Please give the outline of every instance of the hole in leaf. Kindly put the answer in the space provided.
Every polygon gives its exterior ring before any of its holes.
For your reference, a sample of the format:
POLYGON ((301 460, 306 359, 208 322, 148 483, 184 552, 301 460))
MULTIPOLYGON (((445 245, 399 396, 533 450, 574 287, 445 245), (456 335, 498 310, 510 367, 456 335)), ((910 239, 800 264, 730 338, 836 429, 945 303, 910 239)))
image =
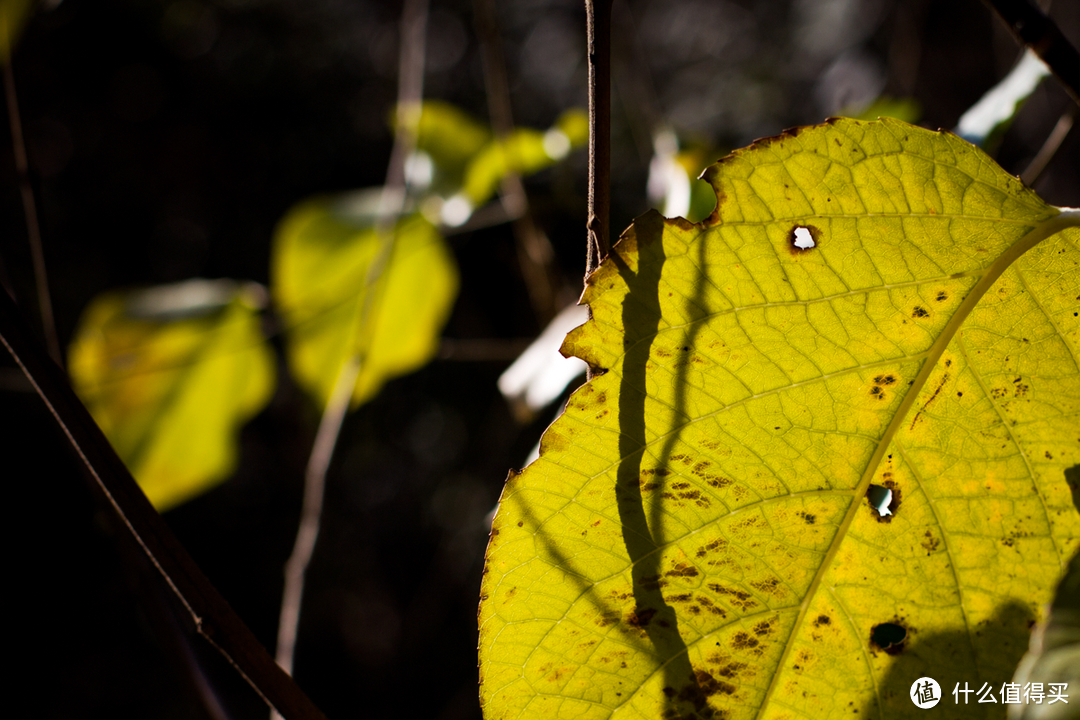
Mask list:
POLYGON ((814 247, 816 244, 808 227, 796 226, 793 231, 793 237, 792 244, 797 248, 801 250, 806 250, 814 247))
POLYGON ((817 228, 808 224, 806 225, 794 225, 789 231, 787 235, 788 248, 793 256, 799 256, 813 251, 819 246, 822 241, 821 231, 817 228))
POLYGON ((882 623, 872 627, 870 638, 871 645, 891 655, 902 653, 907 634, 907 630, 903 626, 893 623, 882 623))
POLYGON ((893 493, 891 489, 878 485, 871 484, 869 488, 866 496, 871 507, 876 511, 878 516, 883 518, 894 514, 890 508, 893 498, 893 493))

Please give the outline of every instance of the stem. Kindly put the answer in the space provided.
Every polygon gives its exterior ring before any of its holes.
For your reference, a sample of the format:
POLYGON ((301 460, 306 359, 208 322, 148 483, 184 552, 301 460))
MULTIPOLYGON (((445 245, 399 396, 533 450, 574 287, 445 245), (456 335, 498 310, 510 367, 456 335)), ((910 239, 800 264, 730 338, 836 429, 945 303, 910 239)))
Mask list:
POLYGON ((157 513, 67 382, 62 370, 32 341, 30 332, 7 293, 0 291, 0 342, 5 346, 44 402, 92 479, 92 488, 104 505, 110 506, 185 610, 196 632, 212 645, 232 665, 267 704, 291 720, 326 720, 324 716, 274 661, 198 568, 157 513))
POLYGON ((612 0, 586 0, 589 74, 588 84, 590 124, 589 147, 588 242, 586 276, 592 273, 610 250, 610 95, 610 37, 612 0))
MULTIPOLYGON (((381 201, 380 216, 376 226, 380 247, 366 275, 361 306, 350 346, 356 348, 342 365, 321 419, 306 472, 301 519, 292 553, 287 561, 276 652, 277 663, 290 675, 293 669, 296 638, 307 570, 313 556, 320 529, 327 472, 353 392, 367 352, 367 340, 373 337, 383 285, 382 278, 392 256, 395 243, 395 224, 405 206, 407 186, 404 168, 406 160, 412 150, 417 128, 409 126, 401 107, 422 99, 425 55, 425 41, 428 10, 427 0, 406 0, 402 12, 399 63, 398 103, 396 115, 394 142, 381 201)), ((278 714, 272 713, 271 720, 278 720, 278 714)))
POLYGON ((1073 126, 1077 110, 1076 106, 1070 106, 1068 110, 1061 116, 1045 142, 1028 166, 1020 176, 1022 182, 1031 188, 1052 160, 1073 126))
MULTIPOLYGON (((557 312, 552 266, 554 251, 548 238, 536 225, 530 212, 528 198, 519 174, 514 169, 514 160, 508 163, 509 169, 501 181, 502 204, 514 219, 512 226, 517 245, 518 260, 533 309, 541 327, 545 326, 557 312)), ((490 117, 496 138, 501 141, 509 137, 514 127, 507 74, 499 37, 496 10, 493 0, 474 0, 474 18, 483 58, 483 65, 490 117)))
POLYGON ((984 0, 1007 25, 1019 42, 1027 46, 1041 58, 1055 75, 1075 102, 1080 106, 1080 54, 1048 16, 1029 0, 984 0))
POLYGON ((28 163, 17 97, 13 68, 13 58, 9 57, 4 66, 4 80, 9 122, 11 128, 13 151, 25 215, 39 307, 46 344, 50 355, 59 366, 63 366, 62 355, 56 330, 47 277, 40 230, 32 186, 30 181, 28 163))
POLYGON ((296 639, 306 571, 312 557, 319 532, 325 485, 325 478, 359 372, 359 360, 353 357, 341 367, 328 403, 322 415, 306 471, 303 503, 300 523, 292 552, 285 566, 285 580, 277 640, 276 661, 286 673, 292 674, 296 639))

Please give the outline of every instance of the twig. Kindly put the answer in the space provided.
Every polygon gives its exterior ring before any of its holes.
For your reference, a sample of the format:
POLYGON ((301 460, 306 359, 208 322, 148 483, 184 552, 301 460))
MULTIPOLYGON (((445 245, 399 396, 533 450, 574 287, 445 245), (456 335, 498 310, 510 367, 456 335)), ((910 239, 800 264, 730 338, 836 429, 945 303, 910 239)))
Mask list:
POLYGON ((299 526, 293 549, 285 567, 285 582, 282 599, 276 653, 276 661, 286 673, 292 674, 295 646, 306 571, 312 557, 319 532, 325 485, 325 478, 360 369, 358 359, 354 356, 341 367, 329 400, 322 415, 305 475, 304 495, 299 526))
POLYGON ((1049 67, 1075 102, 1080 106, 1080 54, 1051 19, 1030 0, 984 0, 1006 24, 1019 41, 1034 51, 1049 67))
POLYGON ((1021 180, 1029 187, 1033 186, 1050 162, 1073 127, 1077 110, 1076 106, 1070 106, 1068 110, 1061 116, 1048 137, 1034 158, 1020 176, 1021 180))
POLYGON ((373 337, 378 307, 384 283, 380 282, 392 256, 395 243, 395 225, 405 204, 407 185, 404 169, 406 159, 412 151, 416 128, 407 126, 406 114, 400 108, 422 99, 426 32, 428 8, 427 0, 406 0, 402 13, 398 95, 394 142, 382 196, 379 219, 376 229, 380 245, 378 253, 368 270, 364 286, 364 295, 354 328, 355 350, 341 368, 321 420, 307 468, 301 519, 293 549, 286 566, 276 654, 278 664, 291 674, 293 669, 295 645, 306 575, 319 535, 327 470, 367 351, 365 339, 373 337))
POLYGON ((610 37, 612 0, 586 0, 589 74, 588 84, 590 125, 589 144, 589 181, 587 229, 588 238, 586 277, 594 271, 610 250, 610 95, 610 37))
POLYGON ((150 503, 69 385, 62 371, 31 339, 31 334, 7 293, 0 291, 0 339, 44 402, 93 481, 91 485, 101 501, 110 506, 185 610, 196 632, 216 648, 266 702, 290 720, 326 720, 324 716, 273 660, 194 563, 150 503))
MULTIPOLYGON (((514 170, 514 162, 510 162, 501 183, 502 204, 507 208, 507 214, 516 216, 512 226, 517 245, 517 255, 531 303, 541 327, 553 318, 557 310, 552 268, 554 252, 549 240, 533 221, 526 193, 520 175, 514 170)), ((474 0, 474 19, 482 52, 485 83, 492 126, 497 140, 502 141, 510 136, 514 127, 505 63, 501 48, 494 0, 474 0)))
POLYGON ((27 229, 43 331, 49 354, 58 365, 63 366, 62 354, 55 325, 35 200, 29 174, 28 163, 17 97, 13 68, 13 58, 9 57, 4 65, 4 82, 15 164, 18 176, 27 229))

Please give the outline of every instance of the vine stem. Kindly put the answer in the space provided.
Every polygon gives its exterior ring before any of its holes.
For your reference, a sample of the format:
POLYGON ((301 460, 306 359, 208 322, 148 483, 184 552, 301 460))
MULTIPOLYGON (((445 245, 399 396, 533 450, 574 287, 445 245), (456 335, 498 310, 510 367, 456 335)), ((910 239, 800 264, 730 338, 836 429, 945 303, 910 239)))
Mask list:
POLYGON ((1048 16, 1030 0, 983 0, 987 5, 1004 21, 1017 40, 1035 52, 1046 64, 1062 84, 1074 102, 1080 105, 1080 54, 1048 16))
POLYGON ((610 167, 611 86, 610 75, 611 41, 611 16, 612 0, 586 0, 588 48, 589 142, 589 178, 587 230, 588 234, 586 276, 593 272, 610 250, 610 167))
MULTIPOLYGON (((293 670, 296 640, 307 570, 311 562, 320 530, 327 473, 354 390, 364 363, 368 342, 374 336, 378 309, 381 300, 384 272, 391 259, 395 243, 395 225, 405 206, 408 181, 405 171, 406 160, 412 151, 417 128, 409 125, 409 118, 418 123, 420 114, 401 111, 405 107, 422 99, 428 0, 406 0, 402 12, 399 63, 398 101, 395 124, 394 142, 380 204, 380 214, 376 229, 380 248, 366 275, 363 298, 354 327, 352 346, 357 348, 342 365, 322 416, 307 466, 301 518, 292 552, 286 564, 276 654, 277 664, 291 675, 293 670)), ((278 720, 280 716, 272 711, 271 720, 278 720)))
POLYGON ((13 67, 13 57, 8 57, 3 70, 6 100, 12 139, 13 152, 19 183, 26 224, 44 337, 50 355, 59 366, 63 367, 62 354, 57 334, 49 289, 40 229, 33 190, 30 180, 28 162, 17 96, 13 67))
POLYGON ((72 389, 62 371, 32 339, 32 335, 7 292, 0 292, 0 342, 11 354, 54 418, 92 481, 91 486, 104 505, 111 507, 138 547, 145 555, 183 607, 194 631, 208 642, 231 664, 266 703, 290 720, 326 720, 324 716, 275 662, 195 564, 149 501, 72 389))

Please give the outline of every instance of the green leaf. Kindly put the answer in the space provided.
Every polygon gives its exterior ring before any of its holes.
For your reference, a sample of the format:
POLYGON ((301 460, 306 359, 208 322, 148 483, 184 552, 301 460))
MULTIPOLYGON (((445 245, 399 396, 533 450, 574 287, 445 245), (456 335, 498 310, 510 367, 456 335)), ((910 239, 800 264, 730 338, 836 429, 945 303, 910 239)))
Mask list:
POLYGON ((1077 214, 1051 208, 972 145, 892 120, 870 123, 841 119, 768 139, 724 159, 704 173, 718 194, 718 209, 704 225, 647 214, 634 223, 585 288, 593 320, 570 334, 563 348, 603 372, 571 396, 565 415, 543 435, 540 460, 508 479, 493 526, 482 589, 480 640, 482 699, 487 720, 519 718, 726 718, 923 717, 907 695, 917 677, 934 676, 945 691, 949 717, 984 716, 985 705, 953 705, 953 682, 1002 683, 1011 677, 1027 637, 1080 538, 1080 520, 1061 473, 1080 461, 1080 235, 1077 214), (885 517, 866 499, 873 485, 891 492, 885 517))
POLYGON ((916 123, 922 116, 921 104, 915 98, 896 98, 886 95, 879 97, 857 114, 854 118, 870 121, 886 117, 895 119, 910 123, 916 123))
POLYGON ((272 255, 272 297, 285 322, 289 365, 299 384, 324 408, 342 365, 363 349, 363 361, 352 398, 353 408, 374 396, 386 381, 422 367, 435 355, 442 327, 449 316, 458 286, 458 276, 453 257, 443 238, 430 223, 417 214, 404 217, 396 224, 394 250, 375 287, 380 294, 362 336, 359 318, 369 286, 369 269, 380 248, 373 215, 349 211, 355 206, 355 195, 308 200, 292 208, 277 228, 272 255))
POLYGON ((164 511, 217 485, 234 471, 238 455, 237 436, 241 425, 262 409, 272 396, 275 382, 274 358, 261 333, 258 309, 263 293, 261 287, 224 281, 194 281, 136 292, 103 294, 94 299, 83 314, 69 350, 69 367, 74 388, 153 504, 164 511))

